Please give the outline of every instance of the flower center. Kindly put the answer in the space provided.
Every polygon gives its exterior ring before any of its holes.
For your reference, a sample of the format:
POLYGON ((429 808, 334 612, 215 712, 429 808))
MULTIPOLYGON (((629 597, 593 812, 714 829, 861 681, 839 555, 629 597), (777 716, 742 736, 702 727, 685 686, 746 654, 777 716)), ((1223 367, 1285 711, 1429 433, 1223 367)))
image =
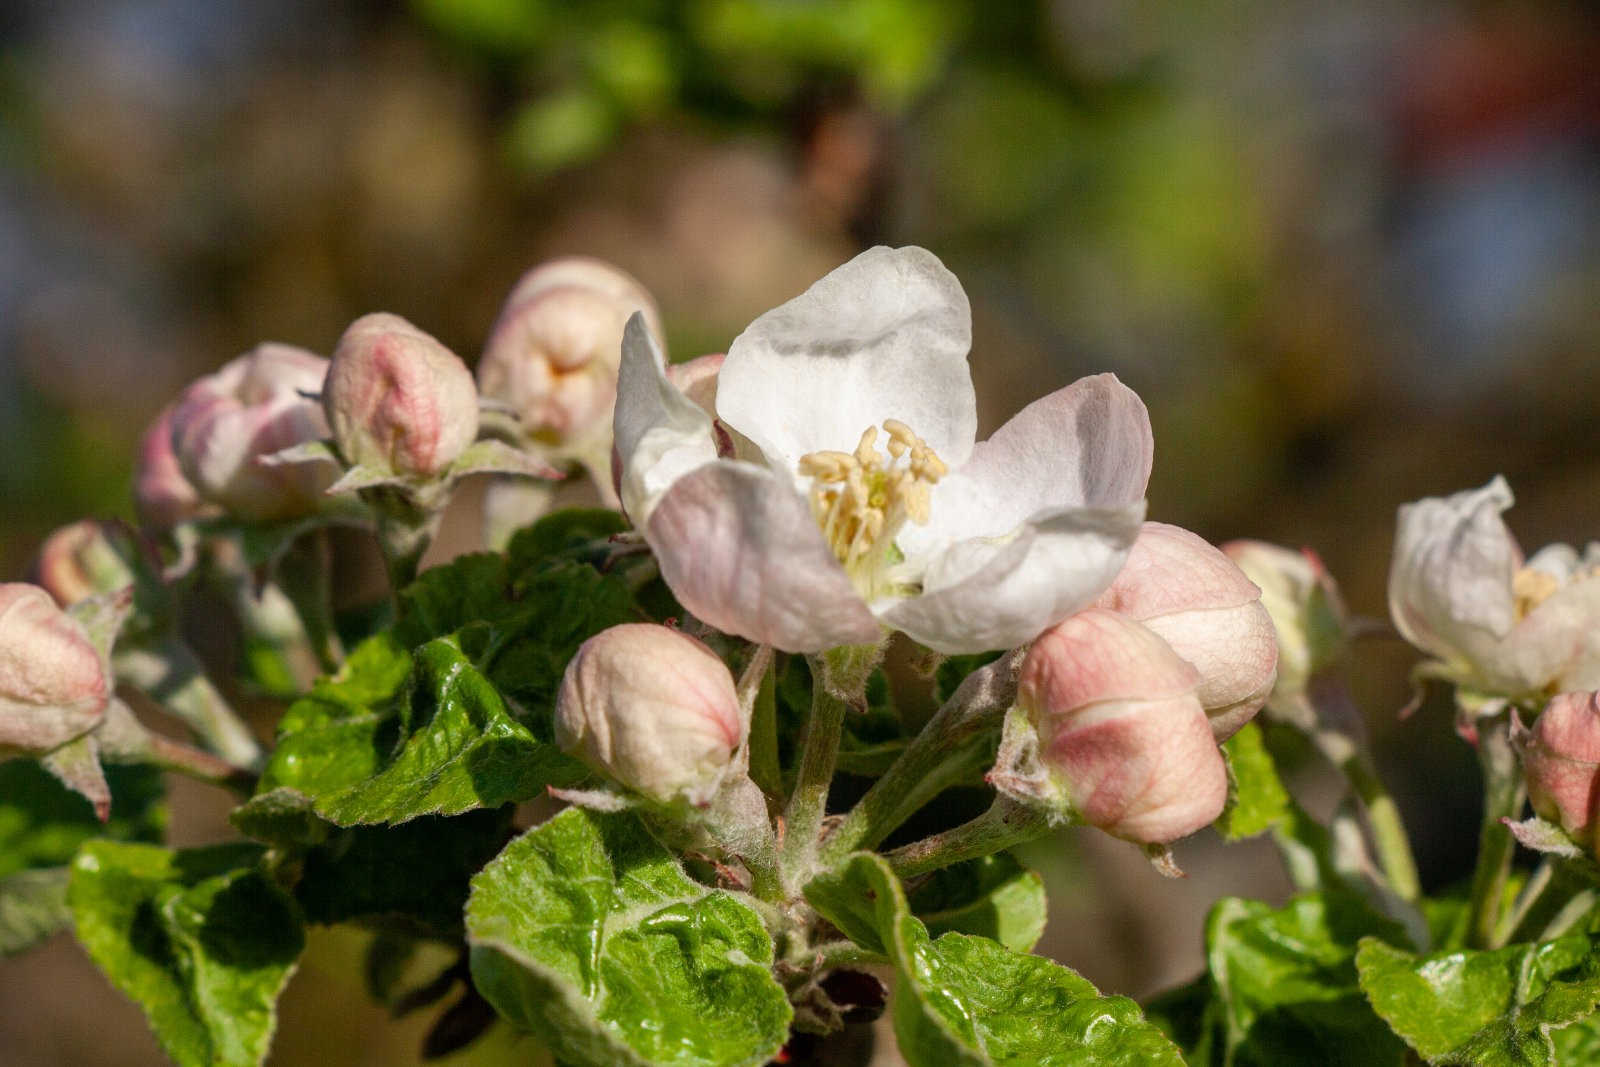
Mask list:
POLYGON ((812 480, 809 496, 812 512, 831 550, 843 565, 857 587, 869 600, 885 590, 887 569, 900 559, 893 539, 906 522, 927 523, 932 488, 949 470, 933 451, 901 421, 890 419, 881 424, 887 437, 886 453, 877 449, 878 427, 868 426, 853 453, 820 450, 800 457, 798 471, 812 480))
POLYGON ((1514 574, 1512 586, 1516 618, 1520 620, 1528 615, 1552 595, 1568 584, 1600 575, 1600 567, 1590 566, 1577 571, 1564 581, 1542 570, 1528 567, 1521 568, 1514 574))

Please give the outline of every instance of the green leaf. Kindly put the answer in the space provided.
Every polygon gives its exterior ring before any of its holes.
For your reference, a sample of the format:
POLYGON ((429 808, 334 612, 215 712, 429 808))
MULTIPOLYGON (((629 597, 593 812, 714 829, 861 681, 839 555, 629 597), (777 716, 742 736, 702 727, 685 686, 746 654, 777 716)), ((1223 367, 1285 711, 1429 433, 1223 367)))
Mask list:
POLYGON ((1092 984, 1068 969, 1043 958, 1015 952, 987 938, 951 932, 932 940, 922 922, 912 916, 900 884, 882 857, 858 852, 839 871, 819 876, 805 887, 807 899, 826 917, 865 948, 886 952, 895 967, 897 980, 890 1009, 902 1056, 914 1067, 987 1067, 991 1065, 1182 1065, 1180 1053, 1127 997, 1102 997, 1092 984))
POLYGON ((21 871, 0 880, 0 958, 24 951, 68 925, 71 917, 66 898, 68 871, 64 866, 21 871))
POLYGON ((414 648, 432 638, 448 635, 474 622, 502 619, 513 613, 517 606, 508 597, 508 577, 505 557, 491 553, 474 553, 458 557, 449 563, 425 571, 399 594, 399 616, 393 632, 395 641, 404 648, 414 648))
POLYGON ((1237 840, 1258 835, 1291 820, 1291 799, 1279 776, 1274 762, 1266 747, 1260 726, 1249 722, 1221 746, 1228 764, 1230 784, 1227 806, 1215 824, 1226 840, 1237 840))
POLYGON ((1543 944, 1522 944, 1491 951, 1457 950, 1420 957, 1374 939, 1363 940, 1357 956, 1361 985, 1379 1014, 1421 1055, 1434 1064, 1535 1065, 1586 1060, 1557 1060, 1554 1033, 1590 1017, 1600 1000, 1600 944, 1589 934, 1571 934, 1543 944))
POLYGON ((509 837, 511 809, 473 811, 453 818, 426 816, 396 827, 361 827, 335 831, 327 841, 305 853, 295 895, 310 922, 326 924, 381 917, 399 920, 419 933, 449 936, 459 935, 470 878, 498 853, 509 837))
POLYGON ((466 919, 474 984, 503 1016, 533 1033, 564 1063, 597 1067, 651 1064, 764 1064, 785 1042, 792 1012, 783 991, 770 974, 774 945, 757 915, 735 895, 699 885, 630 817, 569 809, 513 842, 473 880, 466 919))
MULTIPOLYGON (((585 775, 581 767, 515 717, 479 664, 500 637, 492 628, 475 625, 457 637, 433 638, 409 656, 384 637, 362 644, 337 680, 320 684, 310 697, 292 706, 280 728, 280 741, 260 781, 262 795, 285 787, 304 795, 317 815, 339 826, 401 822, 428 814, 451 814, 530 799, 551 784, 573 785, 585 775), (462 649, 465 641, 477 656, 462 649)), ((275 800, 256 799, 235 817, 246 821, 267 815, 256 806, 281 805, 282 794, 275 800)))
POLYGON ((276 1000, 303 947, 303 930, 294 903, 254 866, 261 850, 246 844, 174 852, 154 846, 95 841, 87 843, 73 863, 68 895, 77 934, 89 954, 117 988, 140 1004, 167 1054, 180 1065, 255 1065, 264 1059, 274 1026, 276 1000))
POLYGON ((1159 994, 1144 1004, 1145 1017, 1160 1029, 1167 1037, 1184 1050, 1186 1062, 1193 1067, 1201 1067, 1221 1062, 1226 1038, 1222 1004, 1216 999, 1209 974, 1202 973, 1190 982, 1159 994))
POLYGON ((1048 909, 1042 876, 1021 866, 1009 853, 1001 853, 940 869, 907 894, 909 907, 934 937, 954 931, 987 937, 1014 951, 1029 952, 1043 935, 1048 909))
POLYGON ((603 559, 603 552, 609 550, 609 539, 627 529, 627 522, 619 512, 609 509, 567 509, 544 516, 532 525, 517 532, 508 545, 506 551, 509 573, 522 577, 566 560, 595 563, 603 559))
POLYGON ((1294 1062, 1309 1048, 1324 1050, 1326 1063, 1363 1067, 1400 1063, 1405 1049, 1363 998, 1357 979, 1355 957, 1357 943, 1369 934, 1400 945, 1406 941, 1401 927, 1373 912, 1354 895, 1330 892, 1298 896, 1279 910, 1257 901, 1225 897, 1214 906, 1207 922, 1207 954, 1213 989, 1223 1009, 1225 1063, 1269 1065, 1294 1062))
POLYGON ((68 864, 82 843, 95 837, 156 843, 162 841, 168 820, 164 785, 160 771, 148 766, 109 766, 104 769, 113 795, 110 821, 101 825, 88 802, 61 784, 34 761, 21 759, 0 763, 0 879, 30 868, 60 867, 68 864))

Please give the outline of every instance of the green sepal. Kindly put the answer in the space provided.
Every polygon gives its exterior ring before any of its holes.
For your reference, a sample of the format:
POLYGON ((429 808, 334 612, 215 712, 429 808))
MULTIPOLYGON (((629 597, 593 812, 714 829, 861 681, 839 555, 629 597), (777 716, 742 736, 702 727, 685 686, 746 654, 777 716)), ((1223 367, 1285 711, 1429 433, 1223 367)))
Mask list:
POLYGON ((1293 818, 1291 797, 1280 778, 1273 758, 1267 749, 1261 728, 1255 722, 1248 723, 1222 745, 1229 773, 1228 804, 1214 825, 1226 840, 1233 841, 1258 835, 1278 827, 1289 825, 1293 818))
POLYGON ((954 932, 932 939, 923 923, 912 915, 900 883, 881 856, 857 852, 839 869, 812 880, 805 888, 806 899, 825 917, 864 948, 885 953, 895 966, 896 980, 890 1008, 901 1054, 912 1067, 967 1067, 1097 1065, 1182 1065, 1180 1051, 1125 997, 1103 997, 1088 980, 1047 959, 1015 952, 987 938, 954 932))
POLYGON ((573 807, 515 840, 473 880, 466 916, 473 983, 503 1017, 534 1034, 562 1063, 591 1067, 634 1065, 759 1065, 774 1057, 787 1038, 792 1009, 772 974, 774 944, 757 914, 735 894, 706 888, 687 877, 677 861, 629 815, 601 815, 573 807))
POLYGON ((101 840, 87 843, 73 862, 68 897, 77 936, 94 961, 118 989, 140 1004, 165 1052, 182 1067, 243 1067, 263 1062, 275 1024, 277 998, 304 946, 302 922, 294 902, 256 867, 261 849, 249 844, 180 851, 101 840))

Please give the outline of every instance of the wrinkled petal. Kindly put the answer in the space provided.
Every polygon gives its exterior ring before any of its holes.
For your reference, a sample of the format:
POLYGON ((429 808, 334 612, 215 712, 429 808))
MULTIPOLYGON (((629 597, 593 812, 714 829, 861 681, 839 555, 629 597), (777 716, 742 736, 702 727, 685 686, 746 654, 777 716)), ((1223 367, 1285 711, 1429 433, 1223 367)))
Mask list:
POLYGON ((645 528, 660 497, 679 478, 717 458, 710 416, 673 385, 665 375, 663 358, 641 312, 630 318, 624 332, 614 425, 615 445, 622 464, 620 492, 623 505, 637 527, 645 528))
POLYGON ((717 629, 790 652, 813 652, 837 646, 875 642, 882 630, 824 542, 806 503, 786 480, 761 467, 737 461, 711 461, 677 480, 656 504, 644 532, 658 559, 662 576, 685 608, 717 629))
POLYGON ((1474 652, 1488 651, 1510 632, 1516 620, 1512 588, 1514 574, 1522 562, 1521 551, 1499 515, 1512 504, 1512 493, 1503 477, 1496 476, 1487 486, 1441 498, 1428 498, 1400 507, 1388 593, 1391 614, 1398 629, 1413 644, 1449 662, 1474 661, 1474 652))
POLYGON ((932 491, 930 522, 903 530, 897 542, 907 556, 918 556, 940 545, 967 538, 1004 536, 1040 512, 1068 507, 1122 509, 1143 498, 1152 465, 1153 437, 1146 408, 1138 396, 1110 373, 1084 378, 1026 406, 986 441, 977 445, 968 463, 946 476, 932 491))
POLYGON ((928 562, 921 595, 892 603, 878 611, 880 619, 930 648, 951 654, 1009 648, 1032 640, 1043 630, 1091 602, 1117 576, 1137 535, 1145 507, 1142 500, 1119 509, 1068 508, 1029 519, 1012 537, 1004 539, 971 539, 951 545, 928 562))
POLYGON ((976 432, 976 402, 966 357, 970 342, 970 308, 958 281, 929 251, 914 247, 895 249, 879 247, 866 251, 818 281, 802 295, 759 317, 732 343, 719 378, 717 405, 721 420, 756 444, 774 469, 793 472, 801 456, 819 450, 852 451, 866 428, 894 418, 906 423, 953 469, 969 457, 976 432))

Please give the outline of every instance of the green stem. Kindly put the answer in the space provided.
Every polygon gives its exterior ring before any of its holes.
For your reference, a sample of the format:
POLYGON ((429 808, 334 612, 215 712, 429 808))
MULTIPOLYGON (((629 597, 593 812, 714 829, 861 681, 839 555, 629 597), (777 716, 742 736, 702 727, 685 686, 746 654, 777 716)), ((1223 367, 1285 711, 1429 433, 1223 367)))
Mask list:
POLYGON ((1564 861, 1547 855, 1542 860, 1521 891, 1513 908, 1496 930, 1493 947, 1502 947, 1507 944, 1548 940, 1543 931, 1562 924, 1562 917, 1575 906, 1588 910, 1594 901, 1589 878, 1564 861))
POLYGON ((794 787, 784 817, 785 831, 780 860, 786 883, 797 888, 808 875, 816 859, 818 838, 825 811, 826 800, 835 769, 847 703, 829 691, 824 681, 825 666, 820 657, 811 657, 813 700, 794 787))
POLYGON ((763 670, 752 708, 749 742, 749 775, 768 796, 780 796, 782 791, 782 772, 779 757, 776 703, 776 669, 770 658, 763 670))
POLYGON ((320 666, 325 673, 335 673, 344 659, 344 651, 337 633, 332 606, 331 547, 327 531, 319 528, 300 538, 285 554, 279 564, 278 581, 299 614, 320 666))
POLYGON ((1025 649, 1018 649, 969 675, 882 777, 867 792, 829 836, 822 850, 822 862, 827 867, 855 850, 874 847, 941 791, 981 770, 992 756, 986 737, 998 729, 1016 694, 1017 674, 1025 649))
POLYGON ((1379 777, 1368 752, 1347 734, 1341 731, 1320 728, 1312 731, 1312 739, 1319 749, 1345 778, 1365 809, 1378 860, 1391 889, 1404 900, 1415 903, 1420 897, 1420 883, 1414 856, 1397 805, 1379 777))
POLYGON ((1470 891, 1467 936, 1470 947, 1487 948, 1493 945, 1501 914, 1505 887, 1515 847, 1514 838, 1502 820, 1519 816, 1524 800, 1523 786, 1503 716, 1480 724, 1477 748, 1484 781, 1484 814, 1480 831, 1479 850, 1470 891))
POLYGON ((900 878, 905 879, 967 860, 987 856, 1040 836, 1050 829, 1046 813, 1000 795, 986 812, 969 822, 887 853, 885 858, 900 878))
POLYGON ((263 753, 253 733, 207 676, 197 656, 180 639, 172 638, 155 651, 134 647, 117 650, 113 658, 117 679, 147 694, 186 725, 205 746, 232 764, 245 767, 258 766, 263 753))
POLYGON ((421 560, 430 546, 437 531, 441 515, 441 510, 424 507, 404 491, 389 486, 362 490, 362 497, 372 506, 376 516, 376 534, 389 576, 391 595, 395 598, 397 610, 399 593, 414 582, 420 569, 421 560))

